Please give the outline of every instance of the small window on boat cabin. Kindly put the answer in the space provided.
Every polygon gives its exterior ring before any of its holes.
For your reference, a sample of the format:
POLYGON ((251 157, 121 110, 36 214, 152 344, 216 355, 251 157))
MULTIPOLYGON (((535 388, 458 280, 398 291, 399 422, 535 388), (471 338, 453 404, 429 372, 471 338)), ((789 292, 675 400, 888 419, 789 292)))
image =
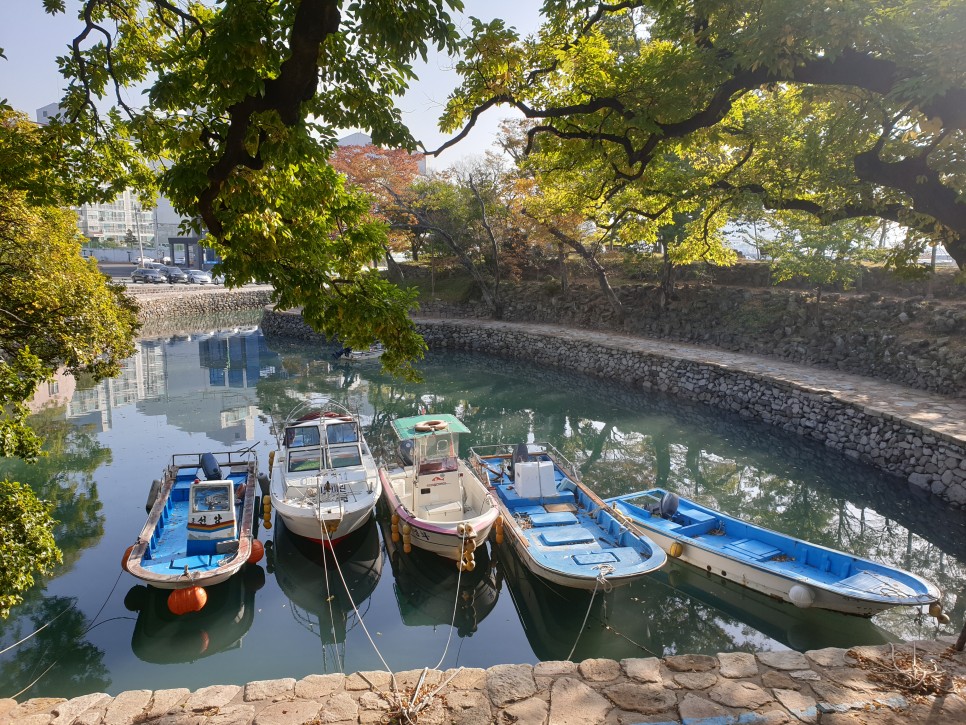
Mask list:
POLYGON ((318 446, 320 443, 320 432, 317 426, 312 425, 287 428, 285 434, 285 446, 291 448, 297 448, 311 446, 318 446))
POLYGON ((192 508, 194 512, 225 512, 231 510, 232 502, 231 484, 205 485, 196 485, 192 489, 192 508))
POLYGON ((323 463, 323 454, 321 450, 317 449, 313 450, 307 450, 289 451, 288 458, 288 472, 305 472, 318 471, 324 468, 323 463))
POLYGON ((455 450, 452 439, 448 436, 435 436, 425 439, 427 441, 425 457, 429 459, 440 459, 455 456, 455 450))
POLYGON ((340 446, 329 448, 329 454, 332 468, 335 469, 362 465, 361 457, 361 453, 358 446, 340 446))
POLYGON ((345 423, 329 424, 326 428, 328 444, 353 443, 358 442, 358 433, 355 423, 351 422, 343 422, 345 423))

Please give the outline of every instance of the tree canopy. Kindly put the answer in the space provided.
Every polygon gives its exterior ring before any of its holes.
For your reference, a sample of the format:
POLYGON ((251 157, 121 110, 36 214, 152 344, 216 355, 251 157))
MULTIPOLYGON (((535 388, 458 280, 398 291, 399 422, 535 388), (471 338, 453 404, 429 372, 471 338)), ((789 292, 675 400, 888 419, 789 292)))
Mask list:
POLYGON ((966 56, 960 49, 966 26, 966 4, 945 0, 870 0, 831 4, 814 0, 634 0, 615 2, 546 0, 543 7, 544 23, 536 37, 524 38, 498 20, 474 25, 472 36, 462 44, 461 85, 450 98, 442 124, 461 138, 483 111, 498 105, 510 105, 532 120, 527 144, 543 174, 562 176, 599 217, 637 220, 652 233, 680 213, 693 215, 691 239, 714 250, 714 236, 725 218, 769 211, 775 224, 795 223, 782 215, 787 211, 807 214, 821 224, 874 217, 893 221, 907 230, 906 244, 897 249, 892 260, 900 265, 914 258, 927 242, 942 243, 961 268, 966 267, 966 160, 962 153, 966 128, 966 56))
POLYGON ((67 55, 58 59, 68 83, 59 118, 42 130, 50 172, 93 179, 71 203, 106 197, 131 184, 149 198, 158 188, 224 258, 223 269, 229 286, 255 278, 273 284, 279 305, 303 308, 305 319, 316 328, 358 348, 378 338, 386 345, 385 366, 403 374, 425 348, 408 316, 415 299, 371 272, 371 264, 383 256, 386 226, 370 216, 368 197, 353 188, 327 163, 339 128, 368 128, 376 145, 411 149, 417 146, 392 99, 407 90, 415 57, 426 57, 429 47, 455 48, 456 33, 448 12, 462 7, 460 0, 417 0, 403 4, 383 0, 361 3, 332 0, 286 0, 276 3, 235 0, 214 4, 176 0, 42 0, 51 14, 77 9, 80 23, 67 55), (132 100, 134 90, 143 92, 142 102, 132 100))

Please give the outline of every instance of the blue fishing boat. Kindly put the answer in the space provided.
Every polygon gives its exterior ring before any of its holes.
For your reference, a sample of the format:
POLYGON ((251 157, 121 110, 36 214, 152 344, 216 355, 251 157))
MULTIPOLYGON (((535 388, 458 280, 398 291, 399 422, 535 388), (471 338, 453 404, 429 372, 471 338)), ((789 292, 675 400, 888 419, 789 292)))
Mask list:
POLYGON ((163 589, 181 589, 210 586, 224 581, 240 570, 252 554, 254 507, 261 482, 257 481, 257 469, 254 454, 249 449, 241 452, 174 454, 161 479, 153 481, 147 501, 148 517, 135 544, 128 548, 122 561, 123 568, 149 585, 163 589))
POLYGON ((673 557, 706 571, 803 608, 813 607, 869 617, 894 606, 926 605, 933 616, 944 617, 939 602, 941 594, 936 586, 912 573, 808 542, 746 522, 661 489, 657 488, 607 499, 618 517, 652 539, 673 557))
POLYGON ((536 575, 561 586, 582 589, 625 584, 661 567, 666 561, 666 555, 658 546, 614 517, 602 500, 579 481, 575 468, 550 444, 521 444, 512 446, 504 445, 477 447, 470 450, 470 463, 477 475, 493 489, 501 515, 495 527, 497 542, 506 539, 525 566, 536 575))

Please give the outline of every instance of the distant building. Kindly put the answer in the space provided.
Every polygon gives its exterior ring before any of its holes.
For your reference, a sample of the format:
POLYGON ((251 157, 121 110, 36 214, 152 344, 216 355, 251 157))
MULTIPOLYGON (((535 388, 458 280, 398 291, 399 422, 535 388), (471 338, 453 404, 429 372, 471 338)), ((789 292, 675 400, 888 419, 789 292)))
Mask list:
MULTIPOLYGON (((159 198, 156 208, 152 210, 143 209, 133 189, 126 189, 111 202, 84 205, 76 208, 80 232, 91 241, 113 239, 120 242, 127 238, 129 232, 135 239, 139 248, 143 247, 145 255, 160 258, 173 255, 176 250, 175 244, 184 241, 178 238, 180 225, 183 219, 172 207, 169 201, 163 197, 159 198)), ((61 107, 55 102, 36 110, 37 124, 46 125, 62 113, 61 107)), ((195 254, 191 256, 200 260, 200 255, 195 254)), ((186 241, 196 241, 195 237, 186 241)))

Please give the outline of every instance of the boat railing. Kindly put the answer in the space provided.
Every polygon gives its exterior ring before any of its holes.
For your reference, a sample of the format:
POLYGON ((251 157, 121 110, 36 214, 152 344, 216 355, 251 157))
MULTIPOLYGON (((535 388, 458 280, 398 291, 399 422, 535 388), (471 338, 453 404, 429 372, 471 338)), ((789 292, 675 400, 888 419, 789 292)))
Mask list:
MULTIPOLYGON (((546 454, 553 460, 561 471, 574 481, 579 481, 578 468, 552 444, 545 442, 531 442, 526 444, 530 456, 546 454)), ((482 467, 486 467, 483 459, 497 457, 511 459, 516 449, 519 444, 509 443, 478 446, 471 448, 469 452, 470 461, 478 470, 482 467)))
MULTIPOLYGON (((248 464, 257 460, 253 449, 254 445, 241 450, 211 452, 219 466, 233 467, 248 464)), ((202 453, 195 453, 173 454, 171 458, 172 467, 179 468, 201 467, 201 459, 207 452, 202 453)))

